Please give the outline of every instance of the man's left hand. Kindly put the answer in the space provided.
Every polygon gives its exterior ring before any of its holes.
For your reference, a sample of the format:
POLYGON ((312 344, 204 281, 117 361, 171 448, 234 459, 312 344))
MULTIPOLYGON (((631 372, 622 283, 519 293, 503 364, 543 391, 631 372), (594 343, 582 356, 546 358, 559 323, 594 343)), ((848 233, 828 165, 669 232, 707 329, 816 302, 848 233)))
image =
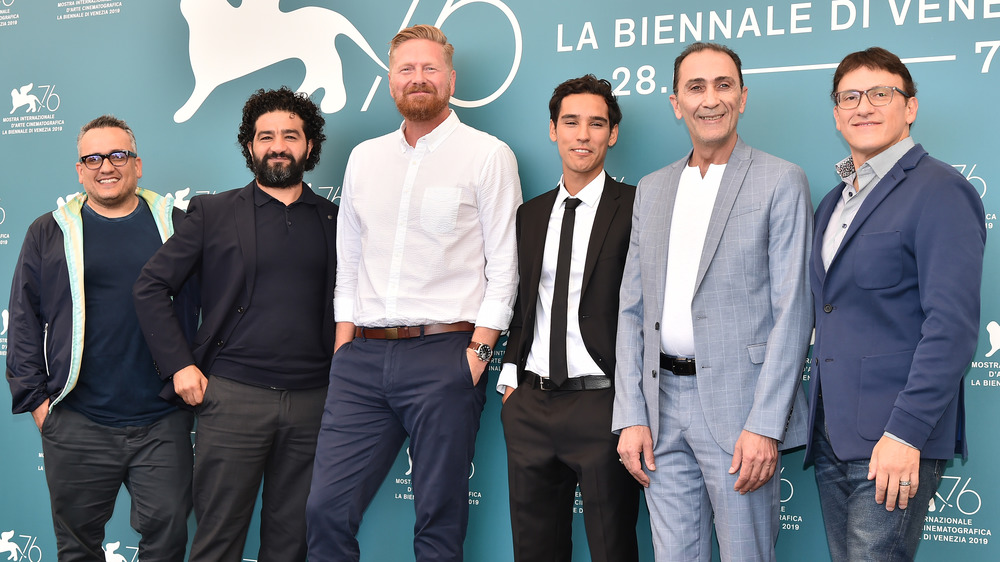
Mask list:
POLYGON ((778 458, 777 443, 775 439, 743 430, 735 445, 733 459, 728 474, 735 474, 738 470, 740 474, 734 485, 734 490, 742 494, 754 491, 770 480, 774 473, 778 458))
POLYGON ((893 511, 898 503, 899 509, 906 509, 910 498, 916 495, 919 483, 920 450, 883 435, 874 448, 869 465, 868 480, 876 480, 875 502, 885 505, 886 510, 893 511))

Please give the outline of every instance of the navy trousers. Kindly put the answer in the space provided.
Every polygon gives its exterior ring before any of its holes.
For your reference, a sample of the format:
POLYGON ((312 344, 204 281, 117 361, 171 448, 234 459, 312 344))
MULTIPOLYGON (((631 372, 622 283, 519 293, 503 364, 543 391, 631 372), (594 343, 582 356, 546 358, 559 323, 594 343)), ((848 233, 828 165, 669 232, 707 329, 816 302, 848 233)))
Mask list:
POLYGON ((340 348, 333 358, 329 390, 320 431, 307 507, 308 558, 312 562, 360 560, 360 549, 356 537, 364 512, 394 462, 405 439, 409 435, 415 512, 414 544, 415 560, 461 561, 468 519, 468 478, 485 397, 487 373, 473 386, 466 351, 472 333, 456 332, 403 340, 379 340, 358 338, 340 348))

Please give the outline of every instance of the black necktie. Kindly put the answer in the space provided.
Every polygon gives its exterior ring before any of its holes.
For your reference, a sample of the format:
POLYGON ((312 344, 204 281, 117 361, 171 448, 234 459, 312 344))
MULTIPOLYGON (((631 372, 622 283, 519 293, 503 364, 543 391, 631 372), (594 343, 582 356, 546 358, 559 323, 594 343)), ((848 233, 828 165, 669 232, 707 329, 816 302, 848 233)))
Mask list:
POLYGON ((562 385, 568 377, 566 338, 567 338, 568 294, 568 285, 572 252, 573 235, 575 219, 575 210, 581 201, 574 198, 567 198, 565 202, 565 208, 561 228, 551 312, 550 353, 549 376, 551 381, 556 385, 562 385))

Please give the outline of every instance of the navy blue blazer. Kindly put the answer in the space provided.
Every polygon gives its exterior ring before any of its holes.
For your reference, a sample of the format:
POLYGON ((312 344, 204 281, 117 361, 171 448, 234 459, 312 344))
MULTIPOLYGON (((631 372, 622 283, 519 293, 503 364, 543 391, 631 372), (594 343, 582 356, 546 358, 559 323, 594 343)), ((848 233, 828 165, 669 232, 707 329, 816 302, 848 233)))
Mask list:
MULTIPOLYGON (((256 236, 254 214, 254 181, 243 188, 192 198, 184 221, 144 267, 134 287, 134 298, 140 323, 158 369, 168 376, 191 364, 196 364, 207 377, 213 363, 247 308, 253 305, 254 298, 267 298, 254 294, 256 270, 256 236), (170 306, 171 298, 189 277, 200 273, 201 303, 201 323, 191 348, 183 337, 177 319, 170 306)), ((305 187, 303 197, 314 203, 324 230, 327 253, 326 294, 324 303, 323 342, 332 357, 335 332, 333 301, 336 267, 335 235, 338 207, 305 187)))
MULTIPOLYGON (((820 386, 831 445, 841 461, 869 459, 874 446, 886 431, 920 449, 922 458, 950 459, 957 453, 967 456, 964 422, 963 377, 977 346, 980 312, 980 290, 986 230, 983 206, 977 190, 951 166, 931 157, 918 143, 875 185, 861 206, 828 270, 824 271, 821 253, 823 235, 845 183, 841 183, 822 200, 816 211, 811 273, 816 327, 810 394, 809 430, 812 435, 820 386)), ((806 464, 812 463, 811 445, 806 454, 806 464)))

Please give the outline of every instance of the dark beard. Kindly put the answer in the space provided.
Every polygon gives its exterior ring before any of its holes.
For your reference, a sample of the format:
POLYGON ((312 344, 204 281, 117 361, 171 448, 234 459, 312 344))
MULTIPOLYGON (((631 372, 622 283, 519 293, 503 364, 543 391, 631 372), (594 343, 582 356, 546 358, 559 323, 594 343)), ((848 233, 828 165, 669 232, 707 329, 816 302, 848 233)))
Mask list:
POLYGON ((434 96, 425 100, 411 100, 405 95, 395 100, 396 107, 400 114, 407 120, 417 122, 429 121, 435 118, 447 109, 450 98, 450 96, 441 97, 437 97, 435 91, 423 88, 414 88, 407 92, 407 94, 417 91, 423 91, 431 93, 434 96))
POLYGON ((266 187, 277 188, 289 188, 301 184, 303 179, 305 164, 288 153, 266 155, 262 160, 254 159, 254 172, 258 184, 266 187), (291 161, 286 165, 277 164, 273 165, 268 163, 269 158, 281 156, 291 161))

